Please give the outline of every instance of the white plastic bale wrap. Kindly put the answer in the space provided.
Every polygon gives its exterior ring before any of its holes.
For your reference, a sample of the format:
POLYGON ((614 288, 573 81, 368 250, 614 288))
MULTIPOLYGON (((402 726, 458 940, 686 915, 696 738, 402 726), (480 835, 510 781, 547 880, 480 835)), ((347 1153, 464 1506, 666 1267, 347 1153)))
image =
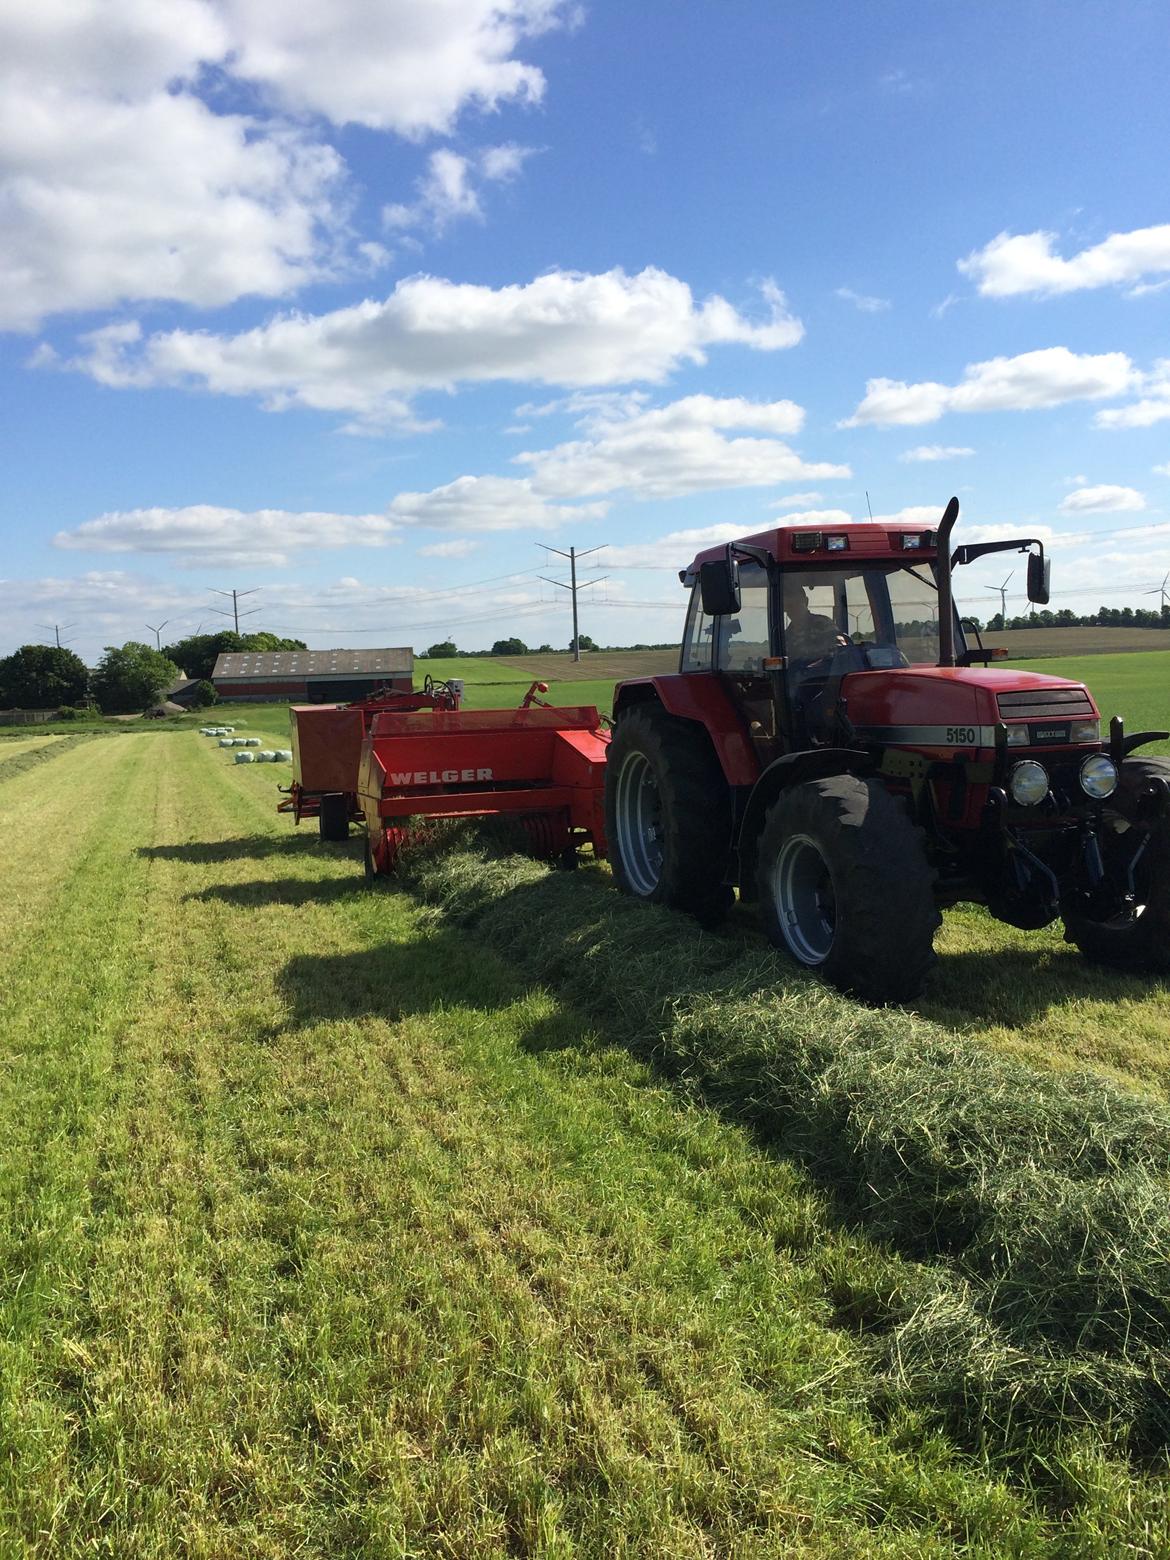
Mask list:
POLYGON ((244 745, 250 748, 259 748, 261 744, 261 739, 257 738, 245 738, 244 741, 244 745))
POLYGON ((256 754, 256 762, 276 762, 276 753, 271 750, 262 750, 256 754))
POLYGON ((227 738, 219 738, 219 746, 222 748, 230 748, 234 746, 234 742, 233 739, 227 738))
POLYGON ((234 760, 236 764, 249 764, 254 763, 256 759, 256 755, 249 751, 237 751, 234 755, 234 760))

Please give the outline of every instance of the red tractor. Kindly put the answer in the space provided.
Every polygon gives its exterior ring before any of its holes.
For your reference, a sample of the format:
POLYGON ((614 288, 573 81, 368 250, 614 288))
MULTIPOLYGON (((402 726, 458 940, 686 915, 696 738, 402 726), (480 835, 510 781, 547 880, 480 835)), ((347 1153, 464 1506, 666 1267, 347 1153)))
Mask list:
POLYGON ((678 674, 626 681, 617 688, 606 778, 606 835, 615 878, 624 893, 715 920, 735 897, 758 900, 770 941, 842 988, 879 1002, 913 997, 931 966, 940 907, 975 900, 1009 924, 1033 930, 1062 917, 1066 936, 1089 958, 1124 967, 1170 970, 1170 760, 1130 756, 1167 732, 1127 735, 1116 717, 1103 744, 1098 709, 1082 683, 987 665, 998 653, 969 643, 952 601, 952 568, 1008 548, 1028 553, 1028 598, 1047 602, 1049 566, 1033 537, 950 548, 959 502, 953 498, 933 531, 858 522, 819 530, 785 526, 702 552, 679 577, 691 590, 678 674))

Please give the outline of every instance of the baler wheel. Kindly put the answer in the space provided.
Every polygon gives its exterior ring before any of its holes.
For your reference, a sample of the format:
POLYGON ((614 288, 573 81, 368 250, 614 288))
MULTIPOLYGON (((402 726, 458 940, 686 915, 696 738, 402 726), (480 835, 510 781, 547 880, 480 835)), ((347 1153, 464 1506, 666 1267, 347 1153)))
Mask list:
POLYGON ((319 831, 321 839, 333 842, 347 840, 349 833, 349 799, 343 794, 328 794, 321 797, 319 809, 319 831))
POLYGON ((728 787, 705 732, 692 723, 669 716, 658 706, 641 706, 622 715, 616 725, 606 765, 605 807, 610 858, 617 887, 632 897, 686 911, 708 924, 718 920, 735 897, 723 881, 728 863, 731 829, 728 787))
POLYGON ((891 796, 879 782, 847 774, 796 784, 781 794, 768 813, 759 848, 759 897, 765 930, 771 943, 844 990, 874 1002, 904 1001, 916 995, 934 961, 933 936, 941 920, 933 894, 934 873, 929 864, 921 832, 911 821, 902 802, 891 796))
MULTIPOLYGON (((1162 973, 1170 971, 1170 791, 1163 789, 1162 797, 1154 802, 1155 812, 1147 821, 1152 826, 1147 845, 1133 872, 1138 904, 1131 910, 1108 921, 1095 921, 1070 913, 1065 914, 1066 937, 1089 961, 1125 969, 1142 969, 1162 973)), ((1170 787, 1170 760, 1163 758, 1124 759, 1116 807, 1123 815, 1138 816, 1142 808, 1141 793, 1149 788, 1150 782, 1165 782, 1170 787)), ((1128 830, 1119 836, 1118 847, 1131 852, 1128 830)))

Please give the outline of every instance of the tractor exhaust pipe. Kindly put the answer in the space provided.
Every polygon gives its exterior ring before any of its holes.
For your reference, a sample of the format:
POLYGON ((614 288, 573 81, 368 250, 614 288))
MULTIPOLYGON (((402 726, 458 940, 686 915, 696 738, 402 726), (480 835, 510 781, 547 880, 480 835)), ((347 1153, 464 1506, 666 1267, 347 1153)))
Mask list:
POLYGON ((936 534, 939 630, 939 653, 938 666, 952 668, 955 664, 954 616, 950 537, 959 513, 959 499, 953 495, 947 505, 936 534))

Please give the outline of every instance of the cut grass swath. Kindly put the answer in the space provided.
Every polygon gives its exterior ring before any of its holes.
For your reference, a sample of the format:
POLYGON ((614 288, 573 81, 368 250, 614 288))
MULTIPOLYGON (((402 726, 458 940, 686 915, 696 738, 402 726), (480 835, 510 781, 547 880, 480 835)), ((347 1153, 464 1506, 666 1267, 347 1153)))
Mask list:
POLYGON ((870 1010, 824 988, 772 955, 709 935, 672 913, 638 905, 615 894, 600 874, 557 875, 526 859, 497 856, 482 837, 470 847, 434 840, 403 860, 420 896, 587 1012, 708 1105, 751 1127, 779 1152, 798 1157, 848 1214, 906 1256, 927 1261, 883 1293, 841 1295, 842 1310, 868 1335, 878 1367, 877 1395, 890 1404, 927 1406, 970 1445, 1011 1447, 1083 1428, 1102 1442, 1144 1454, 1170 1442, 1170 1111, 1091 1075, 1042 1073, 900 1010, 870 1010))

